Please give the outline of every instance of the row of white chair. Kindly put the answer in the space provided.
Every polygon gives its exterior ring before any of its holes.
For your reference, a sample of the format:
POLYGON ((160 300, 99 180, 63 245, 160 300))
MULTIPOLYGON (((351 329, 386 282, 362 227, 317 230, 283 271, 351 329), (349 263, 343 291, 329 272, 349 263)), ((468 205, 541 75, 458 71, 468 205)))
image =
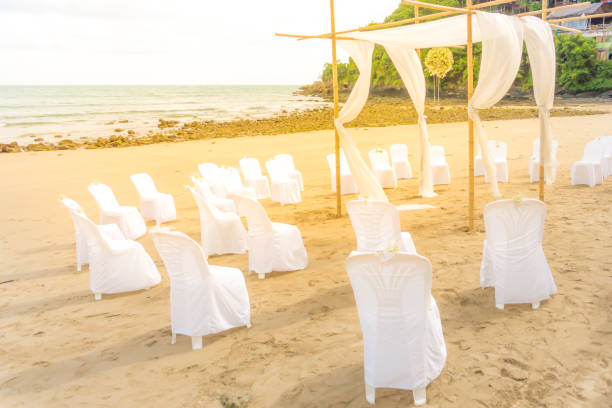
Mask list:
MULTIPOLYGON (((397 179, 407 179, 412 177, 412 169, 408 157, 408 147, 404 144, 395 144, 390 146, 391 156, 391 161, 389 161, 389 156, 386 150, 382 148, 373 149, 369 151, 369 157, 371 166, 378 181, 383 188, 397 188, 397 179)), ((443 146, 431 146, 431 163, 433 182, 435 185, 444 184, 450 184, 450 173, 448 164, 445 159, 445 154, 443 146)), ((341 181, 342 189, 341 194, 358 194, 358 188, 346 159, 343 149, 340 149, 340 161, 341 181)), ((330 153, 327 157, 328 164, 330 171, 331 183, 332 191, 336 192, 336 174, 335 153, 330 153)))
POLYGON ((295 167, 293 159, 289 154, 279 154, 265 163, 271 182, 271 188, 267 177, 262 174, 258 159, 245 157, 239 161, 240 171, 234 167, 218 166, 213 163, 198 164, 199 171, 209 185, 213 194, 220 198, 226 198, 228 193, 241 194, 249 194, 258 199, 270 198, 281 205, 298 203, 302 200, 300 192, 304 190, 302 175, 295 167), (243 185, 240 172, 244 179, 243 185))
POLYGON ((586 144, 582 159, 572 164, 571 175, 572 185, 586 185, 593 187, 597 184, 602 184, 605 178, 612 175, 612 136, 602 136, 590 141, 586 144))

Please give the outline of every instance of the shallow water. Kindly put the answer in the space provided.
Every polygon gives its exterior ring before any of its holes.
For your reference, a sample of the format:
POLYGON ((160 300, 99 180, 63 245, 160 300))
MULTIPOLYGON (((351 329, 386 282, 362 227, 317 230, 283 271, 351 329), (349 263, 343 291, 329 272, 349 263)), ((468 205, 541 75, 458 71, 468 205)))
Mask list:
POLYGON ((237 85, 223 86, 215 85, 201 86, 0 86, 0 144, 15 140, 23 144, 37 137, 50 138, 56 135, 73 139, 109 136, 115 133, 115 129, 130 130, 143 134, 155 128, 160 118, 182 122, 197 120, 212 120, 223 121, 239 119, 254 119, 272 116, 282 112, 308 109, 328 104, 320 98, 294 95, 299 86, 257 86, 237 85))

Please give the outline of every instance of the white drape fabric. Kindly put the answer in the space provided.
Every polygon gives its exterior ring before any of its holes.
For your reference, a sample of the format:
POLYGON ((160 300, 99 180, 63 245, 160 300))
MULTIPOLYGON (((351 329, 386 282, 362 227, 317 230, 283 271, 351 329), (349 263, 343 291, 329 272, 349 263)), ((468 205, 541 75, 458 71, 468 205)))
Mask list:
POLYGON ((478 113, 478 109, 486 109, 498 102, 508 91, 516 77, 520 64, 522 53, 523 29, 519 19, 515 17, 492 13, 477 12, 476 17, 482 37, 482 56, 478 84, 468 105, 468 114, 474 123, 474 132, 482 152, 482 157, 492 192, 495 197, 501 196, 497 183, 497 171, 487 141, 487 137, 478 113))
POLYGON ((553 149, 553 142, 552 129, 550 121, 550 110, 553 106, 555 87, 556 61, 554 39, 549 24, 533 16, 521 17, 524 31, 524 38, 530 60, 533 83, 534 96, 539 110, 540 138, 542 142, 543 155, 542 162, 545 169, 545 179, 547 184, 551 184, 554 180, 553 171, 558 166, 553 149))
POLYGON ((425 107, 426 85, 422 66, 419 58, 415 50, 401 46, 393 45, 385 45, 386 50, 401 77, 413 103, 418 115, 419 153, 418 157, 419 177, 419 195, 426 197, 432 197, 436 195, 434 192, 430 162, 430 146, 425 113, 425 107))
POLYGON ((376 177, 363 160, 356 145, 342 124, 352 121, 359 115, 368 98, 369 92, 374 44, 369 42, 340 40, 336 43, 345 50, 354 60, 359 70, 360 74, 346 102, 339 113, 338 117, 335 121, 335 126, 349 166, 362 196, 367 198, 386 201, 388 200, 376 177))

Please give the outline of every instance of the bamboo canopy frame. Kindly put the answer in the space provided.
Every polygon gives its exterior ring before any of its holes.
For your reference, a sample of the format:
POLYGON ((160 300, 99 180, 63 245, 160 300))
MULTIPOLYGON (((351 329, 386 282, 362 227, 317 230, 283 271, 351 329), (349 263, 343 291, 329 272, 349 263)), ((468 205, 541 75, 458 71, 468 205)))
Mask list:
MULTIPOLYGON (((307 35, 275 33, 276 36, 289 37, 299 40, 312 39, 331 39, 332 47, 332 71, 334 106, 334 119, 338 118, 338 88, 336 46, 336 40, 358 40, 349 36, 339 36, 345 34, 399 26, 431 19, 450 16, 456 14, 465 14, 467 19, 467 58, 468 80, 467 98, 469 103, 474 91, 473 76, 473 52, 472 29, 472 17, 476 10, 517 1, 515 0, 496 0, 472 5, 472 0, 466 0, 466 7, 462 8, 426 3, 414 0, 402 0, 402 4, 415 6, 415 17, 388 23, 374 24, 344 31, 335 32, 335 19, 334 0, 330 0, 331 32, 317 35, 307 35), (419 16, 419 8, 438 10, 442 12, 419 16)), ((552 28, 566 32, 581 33, 581 31, 550 23, 556 22, 571 21, 612 15, 612 13, 605 13, 596 15, 547 20, 547 14, 554 11, 587 6, 590 2, 548 8, 548 0, 542 0, 542 10, 516 14, 520 16, 541 15, 542 20, 547 21, 552 28)), ((468 115, 468 175, 469 179, 468 198, 469 228, 471 232, 474 228, 474 123, 468 115)), ((339 135, 337 130, 334 126, 335 132, 336 185, 337 217, 341 217, 341 188, 339 144, 339 135)), ((539 190, 539 199, 544 202, 544 184, 543 143, 540 143, 539 190)))

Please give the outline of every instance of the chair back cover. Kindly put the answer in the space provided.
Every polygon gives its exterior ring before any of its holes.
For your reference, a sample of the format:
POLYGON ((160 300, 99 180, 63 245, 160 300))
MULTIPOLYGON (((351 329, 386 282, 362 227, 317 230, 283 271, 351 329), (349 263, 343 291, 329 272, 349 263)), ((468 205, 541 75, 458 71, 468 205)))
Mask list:
POLYGON ((208 272, 208 265, 206 260, 206 256, 199 244, 184 233, 177 231, 164 231, 163 229, 155 228, 150 231, 151 236, 169 275, 171 286, 171 295, 173 298, 176 294, 189 291, 189 287, 194 283, 201 282, 208 272))
POLYGON ((155 196, 158 191, 151 177, 146 173, 137 173, 139 174, 134 174, 130 176, 130 178, 135 186, 138 192, 141 197, 148 197, 155 196))
POLYGON ((377 253, 352 253, 347 260, 347 270, 354 294, 363 334, 365 383, 375 387, 384 387, 406 389, 414 389, 424 387, 440 374, 446 359, 446 350, 437 308, 431 294, 432 275, 430 262, 422 256, 404 253, 377 253))
POLYGON ((201 219, 204 228, 219 219, 223 217, 221 211, 215 206, 210 203, 209 202, 204 195, 203 195, 190 186, 186 186, 189 191, 191 192, 198 207, 202 220, 201 219))
POLYGON ((439 164, 444 163, 446 162, 445 157, 445 151, 443 147, 444 146, 437 145, 433 145, 430 150, 431 154, 431 163, 434 164, 439 164))
POLYGON ((586 144, 583 156, 583 161, 595 162, 600 163, 602 158, 603 153, 602 146, 598 140, 592 140, 586 144))
POLYGON ((219 167, 213 163, 203 163, 198 165, 198 169, 202 176, 209 186, 211 190, 217 197, 226 198, 227 193, 221 176, 219 167))
POLYGON ((390 153, 392 161, 397 162, 404 161, 408 159, 408 148, 406 144, 392 144, 390 147, 390 153))
POLYGON ((92 221, 83 213, 74 212, 74 214, 80 227, 80 231, 85 235, 85 239, 87 243, 89 258, 94 258, 102 252, 100 251, 111 251, 111 247, 107 239, 92 221))
POLYGON ((505 142, 491 140, 493 141, 489 141, 489 148, 492 153, 494 159, 497 160, 506 160, 507 158, 507 143, 505 142))
POLYGON ((369 151, 369 156, 371 163, 372 167, 376 169, 379 168, 383 169, 385 168, 389 168, 390 166, 389 158, 386 150, 382 149, 380 151, 376 151, 379 149, 373 149, 369 151))
POLYGON ((265 165, 268 172, 270 176, 270 178, 273 183, 276 183, 288 178, 288 176, 281 164, 275 159, 271 159, 266 161, 265 165))
POLYGON ((244 188, 239 171, 233 167, 229 167, 227 168, 220 168, 219 173, 224 184, 226 192, 241 192, 244 188))
POLYGON ((246 217, 248 226, 248 234, 252 236, 255 235, 261 235, 274 230, 271 222, 263 206, 257 200, 245 195, 230 194, 231 198, 236 202, 239 213, 246 217))
POLYGON ((262 176, 261 170, 259 162, 256 158, 250 158, 244 157, 239 163, 242 174, 245 179, 250 178, 254 178, 262 176))
POLYGON ((362 199, 347 202, 347 209, 357 240, 357 251, 374 251, 387 249, 394 243, 399 245, 401 240, 401 227, 397 208, 391 204, 383 201, 362 199))
MULTIPOLYGON (((351 174, 350 168, 347 161, 343 151, 344 150, 340 149, 340 164, 341 174, 351 174)), ((328 157, 327 158, 328 164, 333 173, 334 171, 335 173, 335 153, 331 153, 326 156, 328 157)))
POLYGON ((214 195, 213 194, 208 184, 203 178, 199 178, 191 175, 191 179, 194 185, 196 190, 206 198, 210 198, 214 195))
MULTIPOLYGON (((540 153, 540 139, 536 138, 533 143, 533 147, 532 158, 537 159, 535 160, 539 161, 540 153)), ((555 158, 557 153, 559 142, 553 139, 552 144, 552 157, 555 158)))
POLYGON ((274 159, 283 170, 284 171, 293 172, 291 171, 296 171, 296 170, 292 156, 288 154, 278 154, 276 155, 275 155, 274 159))
POLYGON ((107 185, 103 184, 99 184, 91 183, 88 187, 88 189, 96 201, 102 212, 117 210, 120 206, 117 201, 115 196, 111 189, 107 185))

